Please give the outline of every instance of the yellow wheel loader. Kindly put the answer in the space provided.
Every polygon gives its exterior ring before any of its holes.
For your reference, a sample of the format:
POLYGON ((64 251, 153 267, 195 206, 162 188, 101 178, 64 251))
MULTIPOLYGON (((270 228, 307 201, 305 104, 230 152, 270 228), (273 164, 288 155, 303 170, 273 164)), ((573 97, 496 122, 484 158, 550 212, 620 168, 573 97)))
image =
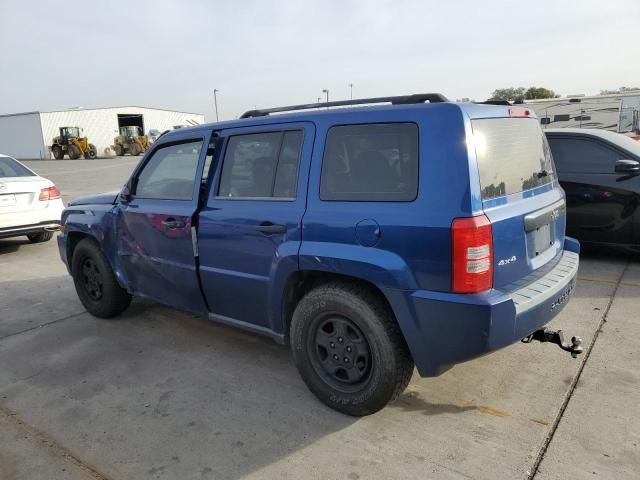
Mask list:
POLYGON ((123 156, 126 152, 133 156, 139 155, 149 149, 150 143, 148 136, 140 134, 138 127, 134 126, 125 126, 119 128, 120 135, 114 138, 114 142, 113 149, 117 156, 123 156))
POLYGON ((81 129, 78 127, 60 127, 60 135, 56 137, 52 140, 52 144, 49 148, 55 159, 63 159, 65 153, 71 159, 78 159, 82 155, 86 159, 94 159, 97 155, 97 150, 95 146, 89 143, 87 137, 81 137, 81 129))

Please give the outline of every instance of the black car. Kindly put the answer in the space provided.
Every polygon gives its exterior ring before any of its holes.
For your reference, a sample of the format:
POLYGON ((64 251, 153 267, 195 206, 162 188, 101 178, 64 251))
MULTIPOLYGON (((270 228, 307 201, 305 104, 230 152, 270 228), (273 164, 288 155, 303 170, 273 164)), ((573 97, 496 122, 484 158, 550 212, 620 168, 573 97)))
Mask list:
POLYGON ((567 209, 567 234, 578 238, 581 242, 597 244, 611 244, 636 249, 640 249, 640 143, 624 135, 604 130, 563 128, 565 129, 547 129, 545 132, 551 148, 560 182, 566 193, 567 209))

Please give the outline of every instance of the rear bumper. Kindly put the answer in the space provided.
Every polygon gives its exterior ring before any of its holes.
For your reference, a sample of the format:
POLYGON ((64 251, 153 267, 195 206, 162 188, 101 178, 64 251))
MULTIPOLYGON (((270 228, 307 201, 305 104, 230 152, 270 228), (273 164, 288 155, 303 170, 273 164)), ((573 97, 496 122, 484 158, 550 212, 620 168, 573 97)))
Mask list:
POLYGON ((494 289, 478 294, 453 294, 444 292, 384 290, 398 319, 419 372, 421 376, 437 376, 456 364, 472 359, 516 342, 541 328, 555 317, 566 305, 575 286, 579 262, 579 243, 567 237, 560 260, 549 270, 535 276, 523 279, 520 285, 507 292, 494 289))
POLYGON ((17 227, 12 227, 0 228, 0 238, 5 238, 19 236, 46 231, 55 231, 59 230, 60 224, 60 220, 52 220, 36 223, 38 224, 24 225, 17 227))

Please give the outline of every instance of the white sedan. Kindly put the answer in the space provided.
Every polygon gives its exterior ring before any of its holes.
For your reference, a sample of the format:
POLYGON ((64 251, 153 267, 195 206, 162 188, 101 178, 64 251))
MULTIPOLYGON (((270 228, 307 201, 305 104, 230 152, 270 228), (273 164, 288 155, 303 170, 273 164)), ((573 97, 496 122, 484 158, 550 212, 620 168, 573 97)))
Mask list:
POLYGON ((56 186, 49 180, 39 176, 33 171, 12 157, 0 154, 0 238, 13 237, 26 235, 30 241, 35 243, 48 241, 52 238, 53 232, 59 230, 62 211, 64 207, 60 192, 56 186))

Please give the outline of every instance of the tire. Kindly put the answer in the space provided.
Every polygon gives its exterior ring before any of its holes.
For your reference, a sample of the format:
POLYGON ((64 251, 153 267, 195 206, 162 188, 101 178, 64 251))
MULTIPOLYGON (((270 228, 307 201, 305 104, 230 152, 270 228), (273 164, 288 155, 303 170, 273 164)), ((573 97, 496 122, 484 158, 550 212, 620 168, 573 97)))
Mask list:
POLYGON ((348 282, 336 282, 323 285, 312 290, 298 304, 294 312, 290 330, 291 346, 294 361, 306 385, 320 400, 333 409, 352 416, 362 416, 372 414, 380 410, 405 390, 412 376, 414 364, 405 341, 392 313, 386 304, 376 293, 348 282))
POLYGON ((76 291, 82 303, 89 313, 100 318, 112 318, 125 311, 131 303, 131 295, 119 285, 107 261, 96 242, 87 238, 80 241, 73 252, 72 263, 72 274, 76 291))
POLYGON ((89 144, 89 146, 87 150, 84 154, 84 158, 87 159, 95 159, 97 156, 97 150, 95 146, 91 144, 89 144))
POLYGON ((81 154, 81 152, 79 148, 75 145, 68 145, 67 152, 68 155, 70 159, 74 160, 79 158, 81 154))
POLYGON ((139 146, 135 143, 133 143, 129 145, 129 149, 128 151, 131 156, 136 156, 140 154, 140 150, 139 146))
POLYGON ((115 145, 114 146, 114 151, 117 157, 118 156, 124 156, 125 152, 122 146, 118 144, 117 144, 115 145))
POLYGON ((49 231, 42 231, 44 232, 31 233, 27 234, 27 237, 31 243, 41 243, 46 242, 52 239, 53 235, 53 232, 49 231))
POLYGON ((57 146, 52 147, 52 153, 55 159, 59 160, 64 158, 64 152, 61 147, 56 145, 57 146))

